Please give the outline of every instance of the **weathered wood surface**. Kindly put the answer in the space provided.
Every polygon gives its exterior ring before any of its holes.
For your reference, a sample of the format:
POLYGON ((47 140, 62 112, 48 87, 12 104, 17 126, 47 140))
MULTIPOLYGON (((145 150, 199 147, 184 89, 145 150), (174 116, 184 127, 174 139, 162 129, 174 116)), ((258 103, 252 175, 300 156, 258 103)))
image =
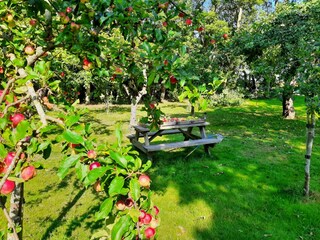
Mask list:
MULTIPOLYGON (((161 132, 158 136, 168 135, 173 134, 182 133, 177 129, 173 129, 175 130, 165 130, 161 132)), ((136 134, 129 134, 131 135, 127 135, 127 138, 130 140, 135 138, 136 136, 136 134)), ((147 133, 148 137, 150 137, 156 134, 158 132, 149 132, 147 133)), ((141 133, 140 132, 138 137, 140 138, 144 137, 144 134, 141 133)))
POLYGON ((200 139, 183 141, 181 142, 165 143, 150 145, 146 146, 142 145, 142 146, 147 152, 151 152, 163 150, 180 148, 185 147, 190 147, 194 146, 207 145, 211 147, 212 147, 216 144, 221 142, 223 139, 222 135, 217 135, 217 138, 212 138, 200 139))

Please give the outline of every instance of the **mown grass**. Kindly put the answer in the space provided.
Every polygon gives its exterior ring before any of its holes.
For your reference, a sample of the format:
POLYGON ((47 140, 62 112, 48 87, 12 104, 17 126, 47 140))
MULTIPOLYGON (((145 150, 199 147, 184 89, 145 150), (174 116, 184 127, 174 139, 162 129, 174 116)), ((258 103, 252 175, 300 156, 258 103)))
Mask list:
MULTIPOLYGON (((316 138, 312 157, 311 184, 312 195, 308 200, 303 195, 305 140, 305 110, 302 98, 296 98, 297 120, 285 120, 281 118, 281 103, 277 100, 249 100, 239 107, 208 109, 207 118, 211 125, 207 128, 209 133, 220 133, 226 138, 211 151, 211 156, 204 155, 203 147, 182 149, 173 151, 156 153, 153 160, 153 167, 149 173, 152 179, 152 187, 155 203, 160 207, 161 225, 158 230, 158 239, 247 239, 320 239, 320 165, 319 142, 316 138)), ((50 160, 42 161, 46 168, 38 172, 38 177, 26 184, 24 235, 24 239, 89 239, 92 234, 104 227, 104 221, 94 222, 94 214, 103 196, 95 194, 91 189, 84 190, 71 174, 61 182, 56 175, 61 155, 56 148, 50 160)), ((91 107, 90 115, 85 120, 92 122, 99 141, 114 141, 113 132, 115 123, 122 122, 124 135, 128 133, 129 113, 129 106, 113 106, 107 115, 102 106, 91 107)), ((179 103, 166 103, 161 106, 165 113, 172 116, 188 116, 187 105, 179 103)), ((4 218, 1 214, 1 229, 4 225, 4 218)), ((144 114, 139 112, 140 117, 144 114)))

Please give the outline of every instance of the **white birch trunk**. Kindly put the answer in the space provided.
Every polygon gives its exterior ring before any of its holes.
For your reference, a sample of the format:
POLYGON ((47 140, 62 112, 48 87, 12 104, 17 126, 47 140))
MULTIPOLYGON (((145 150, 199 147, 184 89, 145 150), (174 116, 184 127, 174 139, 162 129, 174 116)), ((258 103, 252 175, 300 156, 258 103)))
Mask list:
POLYGON ((305 196, 309 196, 310 192, 310 181, 311 175, 310 177, 311 158, 312 150, 313 146, 313 142, 315 134, 315 114, 313 113, 311 114, 307 114, 307 135, 306 146, 305 165, 305 175, 304 192, 305 196))

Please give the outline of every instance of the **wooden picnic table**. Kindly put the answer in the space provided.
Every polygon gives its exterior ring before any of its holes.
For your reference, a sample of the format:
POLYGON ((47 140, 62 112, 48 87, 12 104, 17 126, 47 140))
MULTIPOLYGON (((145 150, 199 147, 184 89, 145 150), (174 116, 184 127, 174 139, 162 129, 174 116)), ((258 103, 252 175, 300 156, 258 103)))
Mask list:
POLYGON ((170 124, 161 125, 157 131, 151 132, 150 129, 144 126, 134 125, 135 133, 127 136, 130 140, 133 145, 140 150, 148 155, 153 152, 163 150, 204 145, 205 152, 210 155, 209 148, 214 146, 223 140, 223 135, 218 134, 207 136, 206 131, 206 126, 210 125, 210 123, 203 121, 184 121, 170 124), (154 143, 153 144, 153 140, 159 136, 170 135, 172 134, 181 134, 184 136, 184 140, 176 142, 154 143), (193 130, 199 128, 199 135, 193 133, 193 130), (139 140, 143 138, 143 141, 139 140))

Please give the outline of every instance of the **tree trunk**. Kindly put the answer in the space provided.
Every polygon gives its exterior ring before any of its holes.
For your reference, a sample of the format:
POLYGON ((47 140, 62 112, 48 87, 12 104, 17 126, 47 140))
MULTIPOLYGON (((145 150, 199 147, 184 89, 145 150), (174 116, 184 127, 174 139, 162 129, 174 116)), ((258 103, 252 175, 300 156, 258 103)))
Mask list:
POLYGON ((166 90, 166 89, 162 84, 161 89, 160 101, 163 102, 165 100, 166 90))
MULTIPOLYGON (((20 227, 20 232, 18 232, 18 235, 19 239, 22 239, 23 227, 22 229, 23 219, 23 204, 24 198, 23 194, 24 190, 24 184, 22 183, 17 183, 15 188, 11 195, 11 197, 9 215, 13 222, 16 228, 16 229, 20 227)), ((12 233, 8 233, 7 238, 7 240, 16 240, 16 236, 12 233)))
POLYGON ((241 6, 239 9, 237 21, 237 32, 239 30, 241 26, 241 22, 243 10, 241 6))
POLYGON ((283 94, 282 103, 283 111, 282 116, 287 119, 294 119, 295 117, 295 111, 292 97, 290 94, 290 96, 283 94))
POLYGON ((90 92, 91 92, 90 88, 90 84, 86 84, 85 87, 86 92, 85 93, 85 104, 90 104, 90 92))
POLYGON ((311 114, 307 114, 307 132, 306 149, 306 153, 305 158, 306 162, 305 167, 305 177, 304 190, 304 194, 305 196, 309 196, 310 190, 310 174, 311 158, 313 143, 314 138, 315 134, 315 114, 313 113, 311 114))

